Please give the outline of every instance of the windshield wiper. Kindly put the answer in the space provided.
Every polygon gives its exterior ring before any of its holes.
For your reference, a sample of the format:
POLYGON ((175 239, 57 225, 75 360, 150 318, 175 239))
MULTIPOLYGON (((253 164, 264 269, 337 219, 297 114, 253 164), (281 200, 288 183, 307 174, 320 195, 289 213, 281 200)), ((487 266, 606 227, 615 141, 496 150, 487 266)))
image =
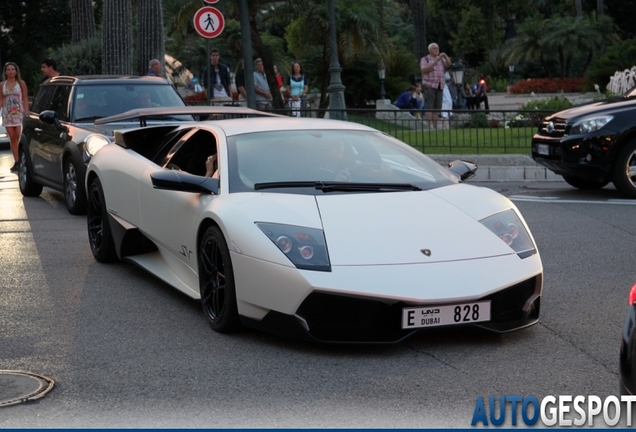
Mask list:
POLYGON ((288 182, 273 182, 257 183, 253 186, 255 190, 278 188, 312 187, 323 192, 346 191, 399 191, 404 190, 419 191, 423 190, 419 187, 411 184, 379 183, 362 183, 340 182, 303 181, 290 181, 288 182))
POLYGON ((401 191, 405 190, 416 191, 422 191, 420 187, 410 184, 380 183, 361 183, 339 182, 324 182, 319 185, 316 185, 316 189, 320 189, 324 192, 341 191, 401 191))
POLYGON ((290 181, 286 182, 268 182, 258 183, 254 184, 254 189, 256 190, 278 188, 284 188, 307 187, 315 187, 320 182, 312 181, 290 181))
POLYGON ((93 121, 97 119, 103 118, 103 116, 90 116, 88 117, 82 117, 75 120, 76 122, 85 121, 93 121))

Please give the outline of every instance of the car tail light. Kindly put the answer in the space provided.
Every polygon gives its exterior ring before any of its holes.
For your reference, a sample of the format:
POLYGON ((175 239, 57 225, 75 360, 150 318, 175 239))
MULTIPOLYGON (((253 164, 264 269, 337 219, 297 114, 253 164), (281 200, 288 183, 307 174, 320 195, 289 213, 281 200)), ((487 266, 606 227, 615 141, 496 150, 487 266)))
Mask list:
POLYGON ((629 304, 631 305, 636 303, 636 284, 634 284, 634 285, 631 289, 629 296, 629 304))

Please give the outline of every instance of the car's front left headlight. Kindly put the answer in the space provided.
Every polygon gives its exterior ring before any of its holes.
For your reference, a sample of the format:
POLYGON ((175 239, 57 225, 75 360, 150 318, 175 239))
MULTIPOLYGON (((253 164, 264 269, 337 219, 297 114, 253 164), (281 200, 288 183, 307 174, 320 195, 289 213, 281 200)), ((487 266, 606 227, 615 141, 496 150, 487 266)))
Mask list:
POLYGON ((509 209, 481 220, 482 224, 496 235, 516 252, 519 257, 523 259, 536 253, 536 248, 530 236, 519 217, 513 209, 509 209))
POLYGON ((94 156, 98 150, 102 148, 105 145, 111 142, 109 138, 103 135, 95 134, 94 135, 90 135, 86 138, 85 143, 85 149, 89 156, 94 156))
POLYGON ((602 116, 598 116, 585 118, 578 121, 573 125, 570 131, 571 135, 588 133, 596 131, 602 128, 614 118, 610 115, 604 115, 602 116))
POLYGON ((297 268, 301 269, 330 272, 331 270, 323 231, 318 229, 288 225, 269 223, 255 222, 258 227, 283 253, 297 268))

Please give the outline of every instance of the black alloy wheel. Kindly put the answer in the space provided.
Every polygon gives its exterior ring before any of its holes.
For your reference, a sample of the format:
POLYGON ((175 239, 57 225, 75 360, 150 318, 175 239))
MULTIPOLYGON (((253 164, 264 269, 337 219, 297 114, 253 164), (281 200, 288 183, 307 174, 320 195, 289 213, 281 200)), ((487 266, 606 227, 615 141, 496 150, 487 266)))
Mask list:
POLYGON ((82 214, 86 211, 87 201, 83 183, 83 179, 81 179, 75 163, 72 157, 69 157, 64 163, 63 175, 65 200, 68 211, 72 214, 77 215, 82 214))
POLYGON ((87 223, 89 242, 93 254, 96 260, 103 263, 115 261, 117 256, 108 218, 103 191, 100 180, 96 177, 91 183, 89 187, 89 195, 87 213, 87 223))
POLYGON ((219 228, 211 225, 205 232, 200 243, 198 264, 201 301, 204 312, 213 330, 222 333, 234 331, 241 327, 238 314, 232 264, 228 247, 223 235, 219 228))
POLYGON ((617 190, 629 198, 636 198, 636 141, 632 141, 625 144, 618 154, 618 155, 615 161, 613 175, 613 182, 617 190))
POLYGON ((27 197, 39 196, 42 192, 43 186, 34 182, 32 176, 31 166, 25 151, 24 148, 20 147, 19 154, 18 180, 21 193, 27 197))
POLYGON ((599 189, 603 187, 609 183, 609 181, 597 181, 585 179, 579 177, 569 176, 563 175, 563 179, 570 185, 574 187, 582 190, 586 190, 599 189))

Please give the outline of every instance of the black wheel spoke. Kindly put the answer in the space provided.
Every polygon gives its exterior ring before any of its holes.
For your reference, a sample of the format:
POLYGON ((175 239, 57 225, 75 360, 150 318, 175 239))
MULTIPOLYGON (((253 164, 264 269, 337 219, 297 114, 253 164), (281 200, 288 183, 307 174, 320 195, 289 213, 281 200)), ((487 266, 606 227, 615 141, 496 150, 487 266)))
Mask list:
POLYGON ((232 268, 228 250, 222 235, 217 227, 209 227, 200 243, 199 256, 199 276, 201 299, 203 309, 213 329, 220 332, 226 332, 236 328, 240 325, 237 310, 232 274, 232 268))

